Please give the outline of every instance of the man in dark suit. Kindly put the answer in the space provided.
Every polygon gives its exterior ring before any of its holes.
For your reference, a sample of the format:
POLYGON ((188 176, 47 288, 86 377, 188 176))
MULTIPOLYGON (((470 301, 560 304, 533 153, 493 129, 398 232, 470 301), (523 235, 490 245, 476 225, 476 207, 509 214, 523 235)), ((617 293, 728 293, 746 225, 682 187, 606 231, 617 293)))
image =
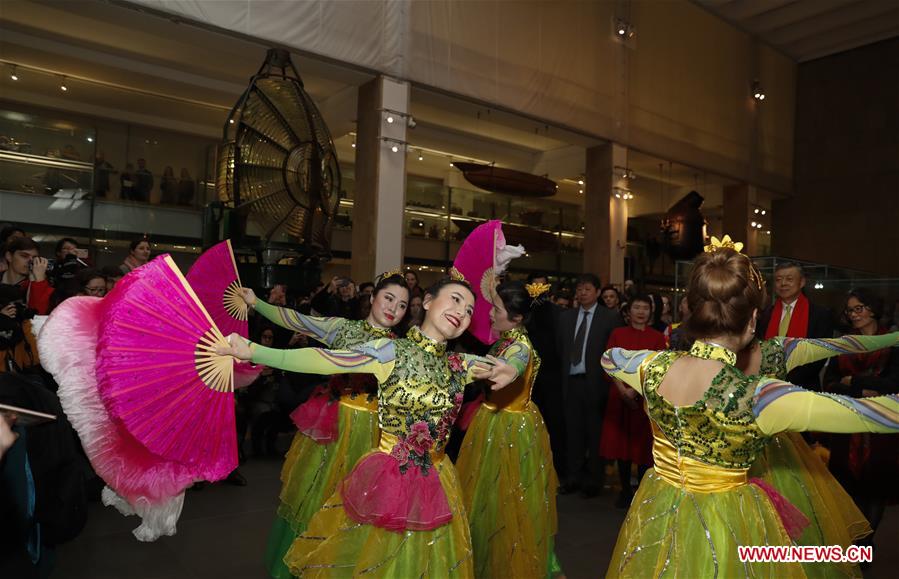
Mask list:
MULTIPOLYGON (((776 266, 774 274, 774 290, 778 299, 759 315, 756 335, 763 339, 769 339, 776 336, 784 336, 802 338, 833 338, 833 321, 830 311, 811 303, 802 291, 806 282, 804 271, 799 264, 792 262, 783 262, 776 266)), ((788 374, 788 381, 812 390, 821 391, 819 376, 824 361, 799 367, 788 374)))
POLYGON ((557 342, 562 366, 560 374, 564 400, 567 449, 567 472, 560 492, 567 494, 581 489, 586 497, 598 495, 602 484, 602 462, 598 455, 600 437, 606 401, 608 396, 608 386, 601 368, 600 361, 611 331, 621 325, 620 317, 616 311, 597 305, 600 291, 600 280, 594 274, 584 274, 577 279, 576 290, 577 308, 565 311, 560 314, 557 330, 557 342))

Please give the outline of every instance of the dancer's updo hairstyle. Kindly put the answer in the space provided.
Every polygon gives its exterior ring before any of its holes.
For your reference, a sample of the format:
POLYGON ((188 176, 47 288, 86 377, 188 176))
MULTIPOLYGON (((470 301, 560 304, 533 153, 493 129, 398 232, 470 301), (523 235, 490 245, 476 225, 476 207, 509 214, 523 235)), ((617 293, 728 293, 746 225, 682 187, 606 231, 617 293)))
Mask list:
POLYGON ((372 296, 377 296, 378 293, 388 286, 395 285, 409 292, 409 288, 406 282, 403 274, 397 271, 398 272, 387 272, 378 276, 375 280, 374 288, 372 292, 372 296))
POLYGON ((464 288, 476 299, 476 295, 470 284, 466 281, 447 276, 447 277, 442 278, 426 289, 425 294, 430 296, 435 299, 441 291, 446 287, 452 285, 457 285, 464 288))
POLYGON ((719 248, 714 252, 704 253, 695 259, 687 290, 687 298, 691 316, 685 323, 686 330, 693 337, 698 339, 730 334, 741 334, 750 321, 754 310, 764 309, 766 298, 765 287, 748 257, 729 248, 719 248))
POLYGON ((496 293, 500 298, 507 313, 509 318, 513 318, 516 316, 522 316, 522 324, 528 323, 532 312, 544 303, 544 298, 549 292, 547 291, 535 297, 532 297, 527 285, 522 281, 509 281, 501 282, 496 288, 496 293))

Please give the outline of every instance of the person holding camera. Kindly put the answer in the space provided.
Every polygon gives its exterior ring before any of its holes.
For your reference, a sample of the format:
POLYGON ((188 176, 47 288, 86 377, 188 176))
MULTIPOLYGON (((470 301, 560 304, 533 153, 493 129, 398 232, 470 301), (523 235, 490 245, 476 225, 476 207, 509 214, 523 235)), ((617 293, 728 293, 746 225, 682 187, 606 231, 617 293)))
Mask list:
POLYGON ((351 278, 335 276, 326 287, 317 293, 312 299, 311 306, 320 316, 333 317, 339 317, 347 319, 356 319, 356 286, 351 278))
POLYGON ((50 299, 54 290, 47 277, 49 263, 47 259, 40 257, 39 245, 30 238, 16 238, 6 244, 4 258, 8 268, 3 272, 0 284, 17 288, 21 294, 20 301, 39 315, 46 315, 49 309, 50 299))
POLYGON ((40 365, 37 348, 31 327, 31 320, 36 313, 34 309, 29 309, 22 301, 19 288, 13 285, 5 284, 0 286, 0 374, 7 372, 21 373, 40 365))

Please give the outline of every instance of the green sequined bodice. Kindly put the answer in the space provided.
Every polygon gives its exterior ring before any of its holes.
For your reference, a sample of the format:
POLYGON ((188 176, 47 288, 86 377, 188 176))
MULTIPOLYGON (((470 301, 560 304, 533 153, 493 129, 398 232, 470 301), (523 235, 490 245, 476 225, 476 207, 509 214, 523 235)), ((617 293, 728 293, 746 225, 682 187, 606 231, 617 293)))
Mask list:
POLYGON ((777 378, 785 380, 787 375, 787 370, 785 353, 783 347, 782 342, 776 338, 760 341, 761 357, 761 361, 759 375, 761 376, 777 378))
POLYGON ((713 380, 705 395, 693 405, 674 407, 656 391, 674 362, 687 355, 724 361, 716 347, 697 341, 689 352, 662 351, 644 366, 643 387, 650 417, 678 450, 680 455, 725 468, 748 468, 763 450, 768 439, 757 426, 752 408, 752 400, 757 379, 746 376, 730 364, 726 364, 713 380))
POLYGON ((332 349, 346 349, 379 338, 394 338, 395 334, 389 329, 381 328, 376 328, 364 320, 346 320, 339 328, 332 343, 329 347, 332 349))
POLYGON ((379 401, 378 411, 380 427, 384 432, 401 437, 408 435, 413 424, 426 422, 434 436, 432 450, 440 450, 445 446, 451 427, 462 401, 462 386, 453 376, 451 365, 455 363, 461 364, 453 355, 445 356, 445 344, 440 344, 423 335, 416 326, 409 330, 406 338, 395 341, 395 366, 387 381, 380 385, 378 393, 379 401))

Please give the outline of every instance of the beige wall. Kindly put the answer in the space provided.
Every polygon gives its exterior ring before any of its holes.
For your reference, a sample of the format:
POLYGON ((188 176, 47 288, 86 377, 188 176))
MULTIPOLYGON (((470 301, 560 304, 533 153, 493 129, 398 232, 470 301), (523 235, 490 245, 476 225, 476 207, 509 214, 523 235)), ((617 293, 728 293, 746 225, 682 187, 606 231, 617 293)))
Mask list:
POLYGON ((753 41, 749 36, 686 0, 628 2, 631 23, 636 27, 636 36, 625 46, 614 40, 613 25, 618 3, 591 1, 492 0, 482 1, 434 0, 409 2, 369 1, 314 1, 299 3, 253 0, 245 2, 198 2, 190 0, 135 0, 140 4, 325 56, 519 112, 682 163, 717 172, 774 191, 791 192, 795 66, 789 59, 753 41), (757 108, 749 93, 754 78, 758 76, 770 98, 757 108))

